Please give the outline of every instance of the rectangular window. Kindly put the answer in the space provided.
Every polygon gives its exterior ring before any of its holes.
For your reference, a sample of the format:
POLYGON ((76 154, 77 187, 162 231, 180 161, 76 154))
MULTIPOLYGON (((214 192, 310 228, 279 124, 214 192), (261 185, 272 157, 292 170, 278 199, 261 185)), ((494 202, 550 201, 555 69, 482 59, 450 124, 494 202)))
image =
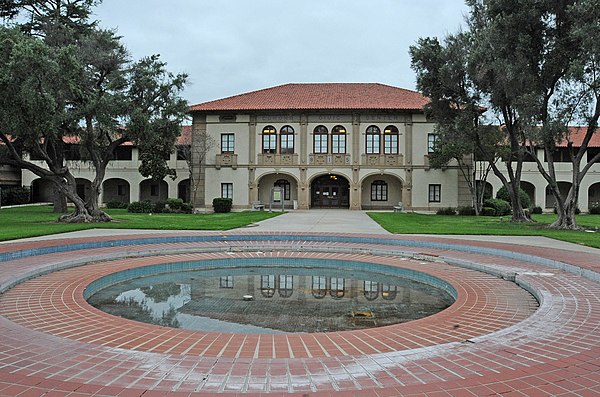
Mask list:
POLYGON ((132 159, 132 147, 124 146, 120 146, 118 147, 117 147, 114 153, 114 160, 121 161, 131 161, 132 159))
POLYGON ((314 153, 317 154, 324 154, 328 153, 328 135, 326 134, 315 134, 314 137, 314 153))
POLYGON ((234 134, 230 133, 225 133, 227 134, 221 134, 221 153, 234 153, 234 134))
POLYGON ((375 181, 375 182, 371 184, 371 201, 387 201, 388 193, 388 184, 382 181, 375 181))
POLYGON ((228 198, 233 199, 233 183, 221 183, 221 197, 224 198, 228 198))
POLYGON ((431 202, 436 203, 441 202, 441 185, 439 184, 430 184, 429 187, 429 202, 431 202))
POLYGON ((159 186, 156 184, 151 184, 150 189, 150 195, 153 196, 158 196, 158 194, 159 186))
POLYGON ((380 138, 379 134, 367 134, 366 137, 366 153, 369 154, 379 154, 380 152, 380 138))
POLYGON ((398 135, 396 134, 384 134, 384 154, 398 154, 398 135))
POLYGON ((118 196, 124 196, 125 194, 125 186, 123 185, 117 185, 117 192, 118 196))
POLYGON ((294 152, 294 135, 292 134, 281 134, 280 137, 280 153, 283 154, 293 154, 294 152))
POLYGON ((435 148, 436 143, 438 140, 440 135, 431 133, 429 134, 428 135, 428 144, 427 142, 428 148, 428 153, 433 153, 435 148))
POLYGON ((332 134, 332 153, 335 154, 345 154, 346 152, 346 135, 344 134, 332 134))
POLYGON ((267 154, 268 153, 275 154, 276 152, 276 147, 277 135, 274 133, 267 133, 263 134, 263 153, 267 154))

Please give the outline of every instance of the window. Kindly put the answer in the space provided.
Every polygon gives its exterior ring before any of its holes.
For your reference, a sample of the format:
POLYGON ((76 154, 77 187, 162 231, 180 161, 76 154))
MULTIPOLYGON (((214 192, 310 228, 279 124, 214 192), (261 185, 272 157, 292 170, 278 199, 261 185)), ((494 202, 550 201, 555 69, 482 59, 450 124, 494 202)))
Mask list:
POLYGON ((290 182, 284 179, 279 179, 281 180, 277 180, 274 184, 275 187, 280 187, 281 189, 282 187, 284 200, 290 200, 290 182))
POLYGON ((313 132, 313 152, 316 154, 323 154, 328 153, 328 129, 324 126, 320 125, 315 128, 313 132))
POLYGON ((375 180, 371 185, 371 201, 388 201, 388 186, 386 182, 382 180, 375 180))
POLYGON ((430 184, 429 187, 429 202, 441 202, 441 185, 439 184, 430 184))
POLYGON ((262 138, 263 140, 262 153, 276 153, 276 146, 277 148, 276 141, 277 140, 276 129, 272 126, 268 126, 263 129, 263 134, 262 138))
POLYGON ((345 127, 337 125, 332 130, 332 153, 337 154, 346 154, 346 131, 345 127))
POLYGON ((153 196, 158 196, 158 192, 159 188, 158 184, 151 184, 150 189, 150 195, 153 196))
POLYGON ((430 133, 432 134, 428 134, 428 153, 433 153, 437 142, 439 140, 439 136, 438 134, 434 134, 430 133))
POLYGON ((397 127, 391 125, 386 127, 384 131, 384 154, 398 154, 398 145, 399 131, 397 127))
POLYGON ((234 281, 233 276, 221 276, 220 279, 220 288, 233 288, 234 286, 234 281))
POLYGON ((280 131, 280 154, 294 154, 294 129, 290 126, 283 126, 280 131))
POLYGON ((221 186, 221 197, 224 198, 228 198, 233 199, 233 183, 222 183, 221 186))
POLYGON ((221 153, 234 153, 234 134, 232 133, 228 133, 224 134, 221 134, 221 153))
POLYGON ((366 131, 366 154, 380 154, 380 129, 376 126, 369 126, 366 131))
POLYGON ((127 161, 128 160, 132 160, 132 147, 122 146, 118 146, 120 147, 117 147, 114 153, 114 160, 123 160, 127 161))
POLYGON ((120 196, 124 196, 125 194, 125 185, 120 184, 118 185, 117 186, 117 195, 120 196))
POLYGON ((270 298, 274 296, 275 290, 275 275, 261 275, 261 294, 265 297, 270 298))

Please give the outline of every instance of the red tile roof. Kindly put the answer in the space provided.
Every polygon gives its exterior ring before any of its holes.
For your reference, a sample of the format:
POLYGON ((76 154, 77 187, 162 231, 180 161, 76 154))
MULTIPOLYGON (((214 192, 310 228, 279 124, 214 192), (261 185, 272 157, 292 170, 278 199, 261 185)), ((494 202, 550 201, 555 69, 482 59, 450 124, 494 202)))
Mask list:
POLYGON ((260 110, 344 110, 348 109, 357 110, 421 110, 430 100, 418 92, 377 83, 312 83, 308 84, 287 84, 220 99, 191 106, 190 111, 237 111, 260 110))
MULTIPOLYGON (((570 134, 569 139, 573 144, 574 147, 580 147, 587 131, 587 127, 582 126, 580 127, 569 127, 570 134)), ((597 128, 590 141, 587 147, 600 147, 600 128, 597 128)), ((564 140, 557 145, 560 147, 567 147, 568 140, 564 140)))

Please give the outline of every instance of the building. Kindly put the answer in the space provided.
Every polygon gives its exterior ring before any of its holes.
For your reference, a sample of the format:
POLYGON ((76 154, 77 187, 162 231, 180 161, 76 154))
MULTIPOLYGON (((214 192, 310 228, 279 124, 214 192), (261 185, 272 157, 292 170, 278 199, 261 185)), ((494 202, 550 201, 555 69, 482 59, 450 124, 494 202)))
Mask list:
POLYGON ((336 83, 332 84, 287 84, 192 106, 193 125, 192 146, 195 153, 206 153, 202 167, 195 161, 194 180, 198 182, 195 207, 210 206, 214 197, 232 197, 234 209, 251 208, 254 203, 270 204, 272 187, 281 187, 286 208, 313 208, 390 209, 402 202, 405 209, 434 210, 443 206, 470 205, 471 199, 458 170, 451 166, 443 170, 430 169, 427 156, 434 143, 433 124, 426 119, 422 108, 429 100, 417 92, 381 84, 336 83))

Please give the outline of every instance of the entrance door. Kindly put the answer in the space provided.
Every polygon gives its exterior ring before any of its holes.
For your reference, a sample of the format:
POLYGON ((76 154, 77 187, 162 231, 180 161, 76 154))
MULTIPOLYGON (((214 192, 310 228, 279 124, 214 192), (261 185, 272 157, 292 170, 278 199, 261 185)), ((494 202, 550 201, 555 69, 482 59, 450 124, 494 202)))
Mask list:
POLYGON ((349 185, 347 180, 343 177, 335 175, 326 175, 316 179, 312 184, 311 190, 312 194, 311 207, 316 208, 349 208, 349 185))

